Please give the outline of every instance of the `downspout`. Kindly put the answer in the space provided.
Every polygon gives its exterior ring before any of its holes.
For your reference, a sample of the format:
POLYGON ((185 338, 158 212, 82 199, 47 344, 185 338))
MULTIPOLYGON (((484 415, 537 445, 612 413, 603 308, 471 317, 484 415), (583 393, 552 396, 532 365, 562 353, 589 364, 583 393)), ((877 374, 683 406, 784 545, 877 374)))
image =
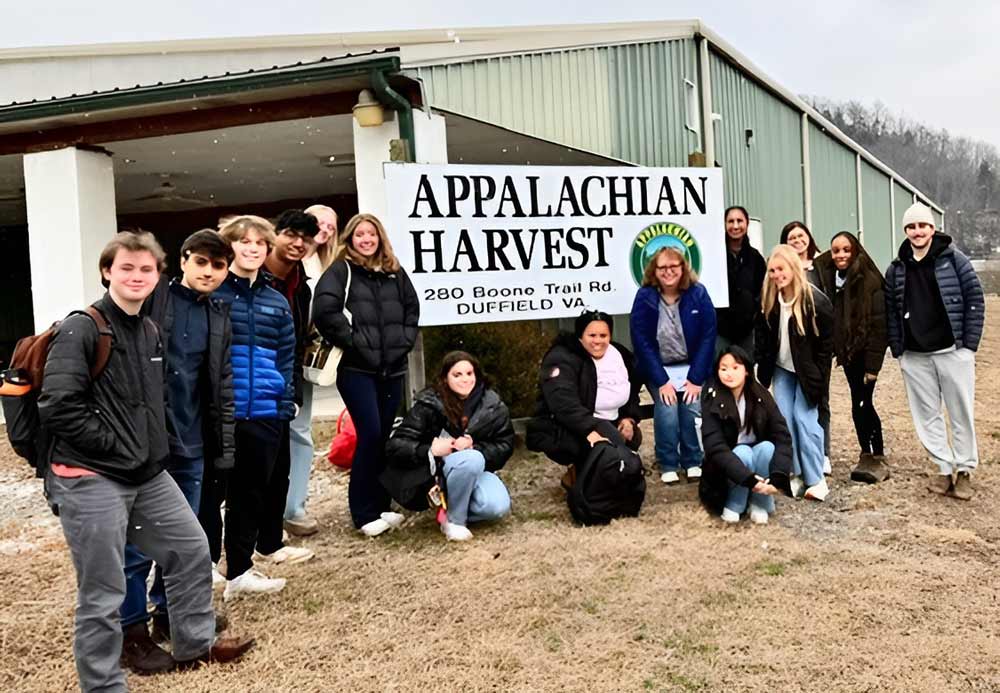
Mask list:
POLYGON ((384 70, 372 70, 371 75, 371 83, 375 91, 376 98, 382 103, 397 112, 399 120, 399 134, 405 145, 404 161, 411 162, 416 161, 416 155, 412 106, 409 100, 396 91, 389 84, 384 70))
POLYGON ((708 39, 702 35, 698 39, 698 58, 700 75, 702 128, 703 149, 706 161, 705 166, 710 167, 716 167, 715 136, 713 114, 712 94, 708 39))

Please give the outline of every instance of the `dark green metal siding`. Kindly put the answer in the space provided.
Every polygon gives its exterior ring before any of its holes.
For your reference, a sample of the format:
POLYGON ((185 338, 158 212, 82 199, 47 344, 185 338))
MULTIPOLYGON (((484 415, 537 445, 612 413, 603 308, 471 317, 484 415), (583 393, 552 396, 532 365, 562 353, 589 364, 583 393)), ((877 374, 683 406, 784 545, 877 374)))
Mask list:
POLYGON ((903 214, 913 203, 914 193, 897 182, 893 182, 895 196, 894 200, 895 208, 895 223, 894 230, 896 235, 897 247, 905 238, 905 234, 903 230, 902 221, 903 214))
POLYGON ((856 233, 858 229, 858 203, 855 153, 830 136, 811 120, 809 126, 810 172, 812 199, 812 231, 817 243, 822 247, 828 247, 830 239, 838 232, 845 230, 856 233))
POLYGON ((861 162, 864 235, 863 244, 870 255, 881 268, 885 269, 895 254, 895 250, 892 246, 892 219, 890 201, 891 179, 883 173, 866 162, 861 162))

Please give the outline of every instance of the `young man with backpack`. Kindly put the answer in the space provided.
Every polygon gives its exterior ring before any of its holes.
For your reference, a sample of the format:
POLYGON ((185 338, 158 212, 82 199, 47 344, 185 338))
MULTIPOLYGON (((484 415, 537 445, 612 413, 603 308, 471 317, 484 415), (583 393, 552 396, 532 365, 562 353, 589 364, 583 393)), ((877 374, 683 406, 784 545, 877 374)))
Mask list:
POLYGON ((118 234, 103 250, 98 263, 107 294, 94 305, 110 326, 114 344, 104 370, 92 377, 91 368, 101 339, 95 321, 87 315, 73 314, 56 327, 49 346, 38 404, 39 419, 53 439, 47 483, 52 505, 59 516, 76 571, 78 591, 74 651, 82 691, 126 691, 126 679, 119 662, 123 635, 117 614, 125 595, 124 548, 127 540, 163 567, 166 596, 171 610, 172 666, 188 666, 208 660, 227 661, 237 658, 253 645, 252 639, 216 638, 211 589, 211 563, 204 533, 176 483, 162 468, 169 455, 164 409, 162 341, 156 324, 140 315, 142 304, 156 286, 165 256, 152 234, 126 232, 118 234))
POLYGON ((972 499, 971 473, 979 463, 974 424, 975 354, 981 339, 985 315, 984 293, 979 279, 968 258, 953 246, 951 236, 936 232, 932 210, 917 202, 905 211, 902 222, 907 237, 886 273, 886 308, 888 341, 892 355, 898 358, 916 431, 923 446, 938 467, 938 473, 928 487, 931 492, 963 500, 972 499), (942 401, 948 412, 952 436, 949 442, 941 409, 942 401))
MULTIPOLYGON (((200 230, 186 239, 181 249, 181 276, 170 281, 164 274, 141 311, 157 323, 166 351, 166 418, 169 454, 166 470, 178 485, 192 511, 198 514, 206 480, 211 493, 217 484, 216 479, 233 466, 233 389, 230 357, 231 329, 227 306, 210 297, 226 277, 233 255, 232 248, 213 230, 200 230)), ((145 674, 169 669, 170 656, 154 643, 171 639, 162 568, 158 565, 148 600, 154 604, 151 639, 149 628, 150 614, 147 608, 147 579, 152 561, 130 542, 125 549, 126 598, 120 610, 124 635, 123 660, 131 670, 145 674)), ((208 533, 210 546, 221 542, 221 523, 216 530, 208 533)))

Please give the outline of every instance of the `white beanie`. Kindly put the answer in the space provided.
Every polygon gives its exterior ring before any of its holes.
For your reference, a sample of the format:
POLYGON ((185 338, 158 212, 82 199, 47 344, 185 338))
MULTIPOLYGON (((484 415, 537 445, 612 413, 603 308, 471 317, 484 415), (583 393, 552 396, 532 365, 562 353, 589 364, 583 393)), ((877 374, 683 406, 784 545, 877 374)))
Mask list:
POLYGON ((902 220, 902 226, 904 230, 909 224, 926 223, 934 227, 936 226, 932 211, 924 204, 917 202, 910 206, 904 213, 902 220))

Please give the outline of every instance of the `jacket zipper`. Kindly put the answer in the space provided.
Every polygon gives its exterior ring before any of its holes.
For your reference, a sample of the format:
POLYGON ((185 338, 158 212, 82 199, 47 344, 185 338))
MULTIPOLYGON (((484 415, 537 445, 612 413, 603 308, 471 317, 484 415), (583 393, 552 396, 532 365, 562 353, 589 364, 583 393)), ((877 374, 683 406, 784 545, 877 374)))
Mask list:
POLYGON ((246 419, 250 420, 254 388, 254 361, 255 339, 255 323, 253 293, 252 285, 247 295, 248 321, 248 365, 249 369, 248 378, 248 396, 246 408, 246 419))

